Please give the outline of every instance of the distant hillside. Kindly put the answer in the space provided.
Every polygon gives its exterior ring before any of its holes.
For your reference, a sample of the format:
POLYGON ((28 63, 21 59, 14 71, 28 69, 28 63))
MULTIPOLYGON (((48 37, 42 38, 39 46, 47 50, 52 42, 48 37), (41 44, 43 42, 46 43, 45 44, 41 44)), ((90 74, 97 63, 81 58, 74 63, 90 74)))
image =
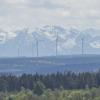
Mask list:
POLYGON ((5 73, 20 74, 25 73, 32 74, 36 73, 36 72, 40 74, 55 73, 58 71, 60 72, 73 71, 77 72, 90 71, 95 71, 99 69, 100 69, 100 55, 83 55, 85 56, 79 55, 72 55, 74 56, 69 55, 67 56, 49 57, 32 58, 24 58, 26 57, 20 58, 0 58, 0 73, 5 73))

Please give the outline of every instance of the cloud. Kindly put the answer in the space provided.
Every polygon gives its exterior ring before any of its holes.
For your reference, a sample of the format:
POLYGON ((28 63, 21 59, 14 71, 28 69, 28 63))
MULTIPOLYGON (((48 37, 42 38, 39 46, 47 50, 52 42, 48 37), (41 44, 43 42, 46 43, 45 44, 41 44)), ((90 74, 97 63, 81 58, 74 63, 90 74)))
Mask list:
POLYGON ((8 40, 16 38, 17 34, 13 32, 9 32, 1 31, 0 34, 0 43, 3 44, 7 42, 8 40))
POLYGON ((0 35, 0 44, 1 44, 5 43, 7 36, 7 34, 3 32, 1 32, 0 35))
POLYGON ((12 39, 16 37, 18 35, 16 33, 12 32, 8 32, 7 35, 7 39, 12 39))
MULTIPOLYGON (((98 0, 93 0, 91 3, 91 0, 1 0, 0 3, 0 28, 6 31, 7 33, 7 38, 10 39, 16 37, 15 30, 19 30, 24 28, 27 27, 31 30, 33 30, 37 27, 40 27, 46 25, 52 25, 65 27, 66 29, 72 27, 74 27, 80 30, 81 30, 92 27, 99 28, 100 24, 100 11, 99 13, 100 7, 99 5, 100 1, 98 0)), ((75 38, 76 39, 78 34, 72 33, 74 32, 68 32, 67 30, 66 35, 64 32, 60 33, 59 34, 60 39, 61 43, 60 49, 64 49, 73 48, 76 44, 75 38), (67 38, 67 42, 66 40, 67 38), (63 33, 65 34, 62 34, 63 33)), ((51 32, 46 31, 42 33, 44 34, 38 34, 42 37, 47 39, 51 41, 55 41, 56 38, 55 31, 54 34, 51 34, 51 32)), ((92 31, 92 36, 95 36, 92 31)), ((92 46, 94 45, 92 44, 91 44, 92 46)), ((96 31, 95 33, 97 33, 96 31)))
POLYGON ((59 47, 59 51, 64 51, 68 49, 72 49, 73 48, 77 45, 75 39, 71 38, 70 38, 66 41, 65 39, 65 42, 60 43, 59 47))
POLYGON ((66 26, 67 27, 76 27, 80 28, 95 27, 99 27, 100 23, 100 14, 99 9, 100 11, 100 5, 99 7, 100 1, 98 0, 93 0, 91 3, 91 0, 4 0, 0 1, 0 28, 2 28, 6 30, 11 30, 21 29, 25 27, 29 27, 30 29, 34 28, 38 26, 49 24, 66 26))
POLYGON ((90 46, 93 48, 98 48, 96 49, 100 48, 100 42, 96 41, 95 41, 91 43, 90 42, 90 46))

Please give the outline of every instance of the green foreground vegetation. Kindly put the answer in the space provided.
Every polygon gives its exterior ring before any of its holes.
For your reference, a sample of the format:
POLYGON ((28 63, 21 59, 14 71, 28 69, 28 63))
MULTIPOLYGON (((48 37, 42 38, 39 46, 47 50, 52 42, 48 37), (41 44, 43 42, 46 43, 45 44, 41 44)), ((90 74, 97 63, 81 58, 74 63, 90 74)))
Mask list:
POLYGON ((40 75, 36 73, 37 74, 31 75, 24 74, 20 76, 10 75, 0 75, 0 100, 100 100, 100 71, 96 72, 91 72, 75 73, 71 72, 59 73, 59 72, 54 74, 40 75))
POLYGON ((0 95, 0 100, 100 100, 100 88, 96 89, 98 88, 87 89, 81 90, 63 90, 63 88, 59 90, 55 90, 53 91, 49 89, 42 91, 44 92, 40 95, 35 94, 34 91, 30 90, 26 89, 28 90, 23 89, 19 92, 10 93, 4 92, 6 93, 1 92, 0 95))

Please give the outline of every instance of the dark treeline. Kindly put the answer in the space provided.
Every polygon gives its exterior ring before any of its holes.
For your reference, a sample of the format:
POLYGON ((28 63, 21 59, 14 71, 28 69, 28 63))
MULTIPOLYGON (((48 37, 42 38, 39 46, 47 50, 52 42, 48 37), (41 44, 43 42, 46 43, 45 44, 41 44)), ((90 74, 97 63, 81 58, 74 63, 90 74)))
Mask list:
POLYGON ((71 72, 61 73, 57 72, 56 74, 40 75, 39 74, 31 75, 24 74, 20 76, 8 75, 0 75, 0 91, 19 91, 23 88, 33 90, 36 92, 40 92, 41 93, 44 88, 48 89, 52 89, 53 90, 62 88, 67 89, 81 89, 95 87, 100 87, 100 71, 96 72, 92 72, 76 73, 71 72))

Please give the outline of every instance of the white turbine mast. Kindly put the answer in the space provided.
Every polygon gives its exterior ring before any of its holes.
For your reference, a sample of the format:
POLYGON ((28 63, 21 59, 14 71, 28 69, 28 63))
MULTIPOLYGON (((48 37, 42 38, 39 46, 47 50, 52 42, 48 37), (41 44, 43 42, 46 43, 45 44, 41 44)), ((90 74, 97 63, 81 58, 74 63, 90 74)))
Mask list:
POLYGON ((36 42, 36 56, 39 57, 39 42, 42 40, 39 40, 35 35, 34 38, 36 42))
MULTIPOLYGON (((18 51, 18 57, 22 56, 22 51, 21 48, 22 50, 21 45, 22 41, 21 40, 23 39, 20 39, 18 43, 18 48, 17 53, 18 51)), ((23 29, 20 34, 27 33, 28 33, 28 29, 26 27, 23 32, 23 29)))
POLYGON ((56 34, 56 56, 58 56, 58 31, 56 34))
POLYGON ((84 38, 85 37, 81 38, 81 52, 83 56, 84 54, 84 38))

